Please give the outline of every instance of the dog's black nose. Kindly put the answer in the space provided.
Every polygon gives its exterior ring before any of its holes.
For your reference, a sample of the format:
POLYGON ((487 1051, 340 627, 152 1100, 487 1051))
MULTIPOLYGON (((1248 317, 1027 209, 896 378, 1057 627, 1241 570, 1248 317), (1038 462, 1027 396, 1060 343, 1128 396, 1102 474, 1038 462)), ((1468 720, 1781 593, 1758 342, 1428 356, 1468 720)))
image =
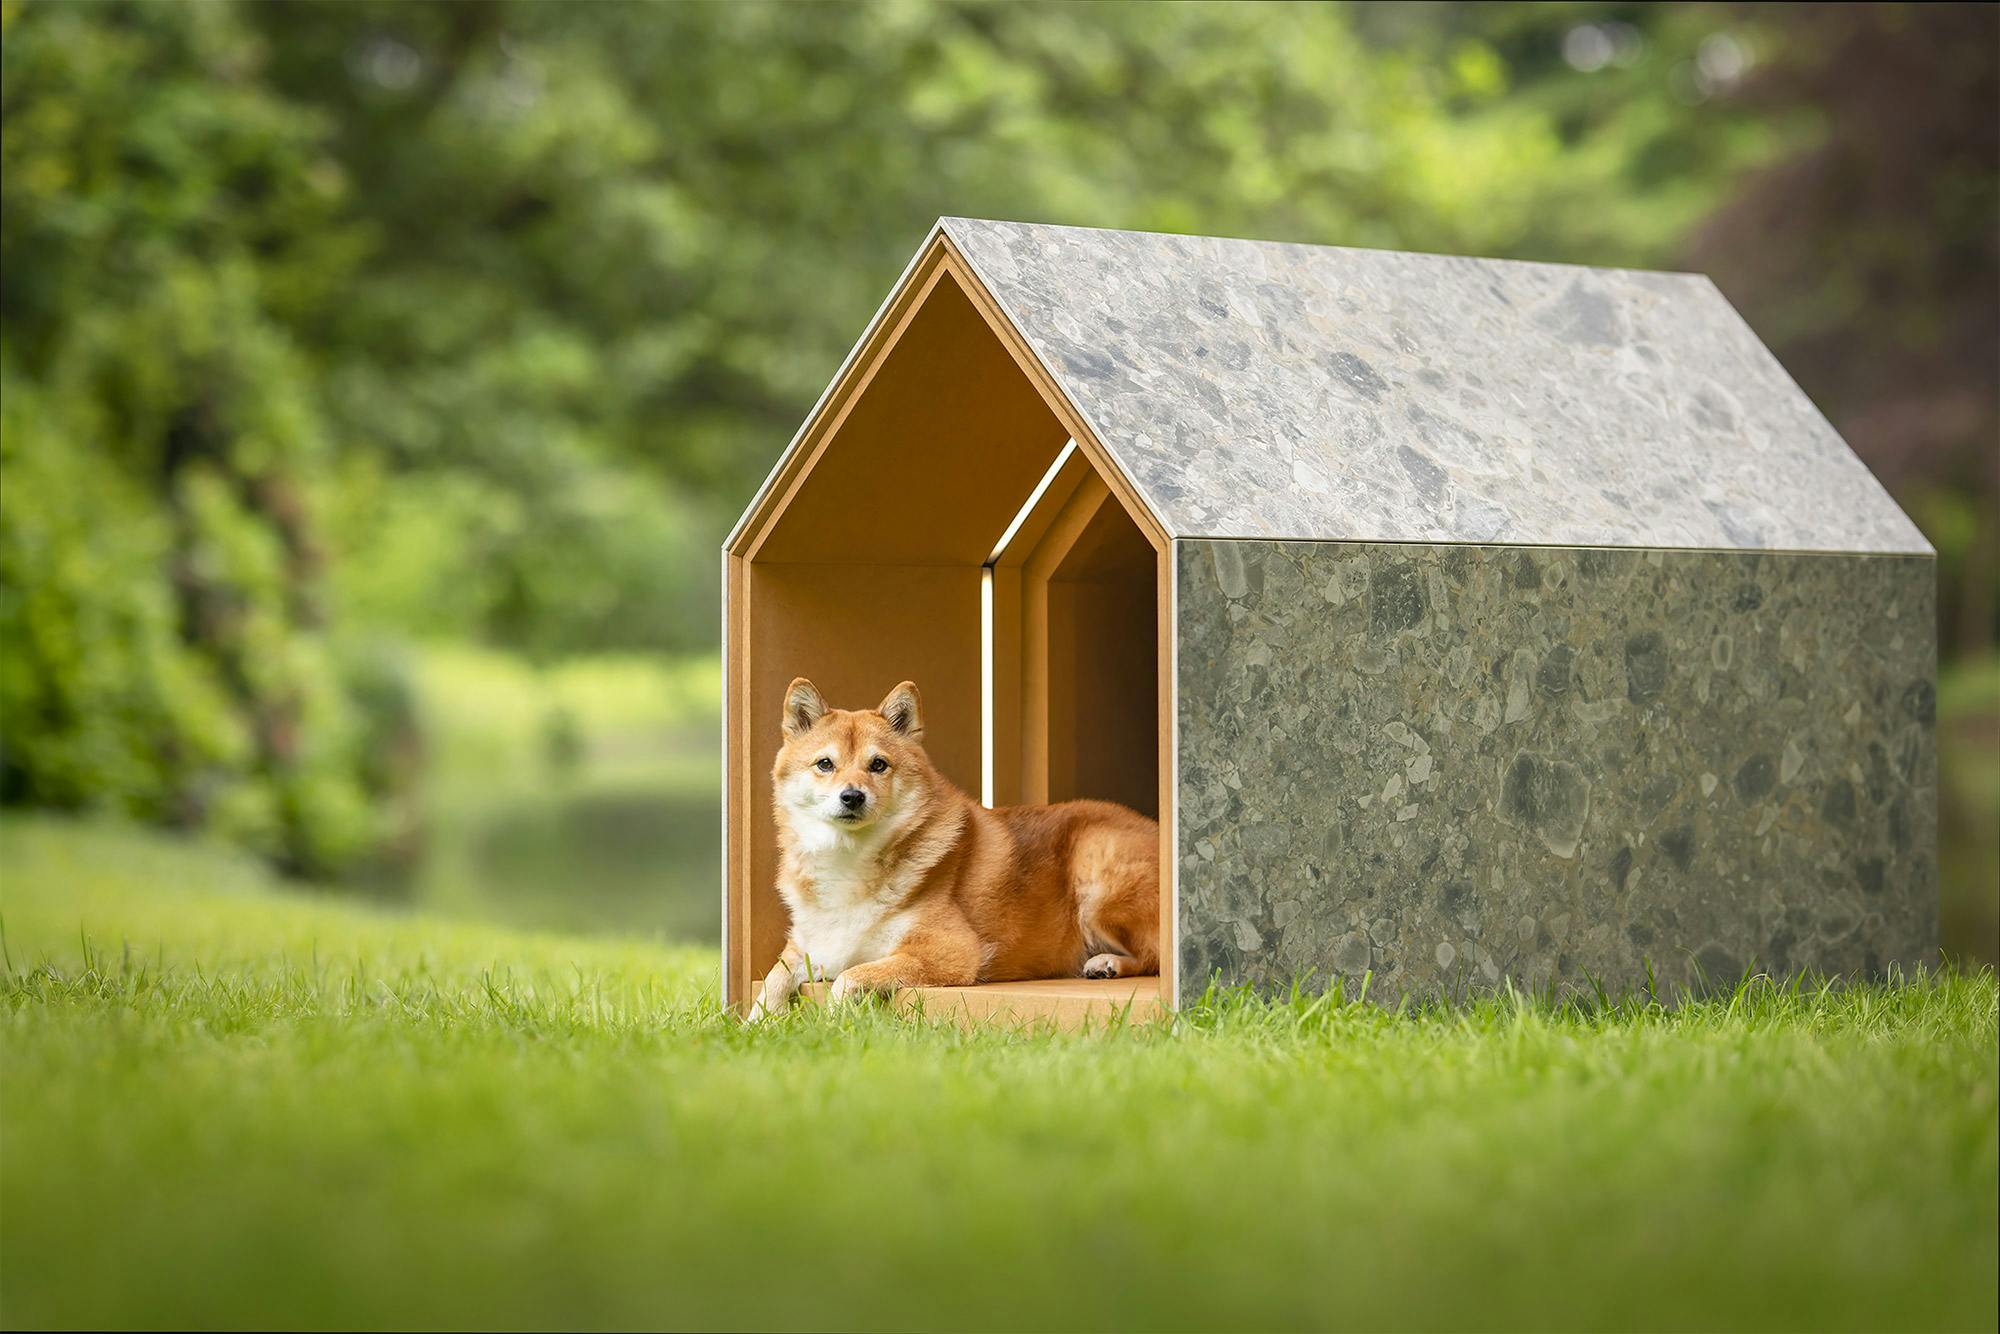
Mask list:
POLYGON ((849 787, 842 790, 839 798, 843 806, 850 810, 856 810, 865 804, 867 798, 865 791, 854 787, 849 787))

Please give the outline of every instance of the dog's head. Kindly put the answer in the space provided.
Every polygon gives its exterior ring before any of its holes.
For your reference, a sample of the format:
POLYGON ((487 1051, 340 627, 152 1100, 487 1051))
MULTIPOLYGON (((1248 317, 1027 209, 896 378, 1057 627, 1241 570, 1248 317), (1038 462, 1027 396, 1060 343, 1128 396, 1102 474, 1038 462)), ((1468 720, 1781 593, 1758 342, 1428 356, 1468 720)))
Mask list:
POLYGON ((936 779, 921 743, 923 728, 920 692, 907 680, 895 687, 875 710, 830 709, 814 684, 803 677, 793 680, 784 696, 783 741, 773 771, 775 798, 780 814, 797 829, 856 833, 879 825, 890 824, 921 806, 930 796, 936 779))

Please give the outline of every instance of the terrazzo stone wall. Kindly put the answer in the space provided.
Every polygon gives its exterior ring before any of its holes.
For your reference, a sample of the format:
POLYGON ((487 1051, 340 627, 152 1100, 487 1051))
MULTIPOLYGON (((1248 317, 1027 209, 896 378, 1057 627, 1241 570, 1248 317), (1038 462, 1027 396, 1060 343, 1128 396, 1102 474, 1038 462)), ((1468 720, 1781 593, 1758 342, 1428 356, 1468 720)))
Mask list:
POLYGON ((1184 997, 1214 977, 1271 986, 1373 975, 1371 996, 1457 994, 1501 984, 1640 986, 1649 960, 1663 987, 1738 976, 1746 966, 1870 974, 1935 956, 1936 866, 1934 567, 1928 556, 1719 553, 1575 548, 1203 540, 1177 542, 1179 977, 1184 997))

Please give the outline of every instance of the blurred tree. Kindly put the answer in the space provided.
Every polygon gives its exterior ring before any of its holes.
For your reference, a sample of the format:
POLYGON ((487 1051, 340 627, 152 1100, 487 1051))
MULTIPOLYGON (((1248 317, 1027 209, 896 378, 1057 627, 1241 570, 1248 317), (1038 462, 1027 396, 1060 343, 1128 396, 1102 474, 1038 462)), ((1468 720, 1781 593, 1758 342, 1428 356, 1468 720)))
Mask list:
MULTIPOLYGON (((1717 122, 1671 171, 1640 160, 1674 125, 1651 109, 1571 140, 1557 109, 1517 98, 1507 63, 1477 37, 1452 42, 1441 58, 1371 46, 1342 10, 1320 7, 918 4, 327 5, 291 0, 249 11, 266 38, 271 83, 324 112, 373 238, 361 279, 320 316, 331 358, 325 384, 337 435, 374 444, 388 463, 356 545, 407 551, 454 591, 442 598, 418 583, 415 608, 454 608, 505 640, 556 649, 712 635, 714 547, 932 219, 945 212, 1633 262, 1658 258, 1718 199, 1723 170, 1757 158, 1767 136, 1717 122), (635 492, 688 539, 677 548, 611 503, 635 492), (424 528, 453 533, 459 558, 417 556, 424 528)), ((349 563, 353 596, 386 608, 403 592, 349 563)))
MULTIPOLYGON (((503 0, 78 5, 0 0, 0 372, 6 376, 4 524, 0 524, 0 703, 6 730, 0 793, 11 801, 113 801, 146 815, 236 829, 300 869, 326 870, 385 840, 410 766, 376 754, 411 725, 378 639, 477 638, 540 656, 713 642, 717 543, 935 216, 955 213, 1634 265, 1670 261, 1706 217, 1727 254, 1712 263, 1781 346, 1848 317, 1850 298, 1814 306, 1813 252, 1863 265, 1829 292, 1893 287, 1923 224, 1903 218, 1902 268, 1877 266, 1859 234, 1798 249, 1794 269, 1762 259, 1787 229, 1716 212, 1744 179, 1779 199, 1786 169, 1884 118, 1847 120, 1833 141, 1813 109, 1848 86, 1837 66, 1874 38, 1813 37, 1807 20, 1705 5, 1322 6, 924 3, 553 4, 503 0), (1755 275, 1786 273, 1768 284, 1794 313, 1763 317, 1755 275)), ((1970 129, 1955 126, 1929 201, 1970 248, 1992 202, 1970 129)), ((1939 306, 1912 293, 1903 328, 1939 306)), ((1864 382, 1832 358, 1828 382, 1864 382)), ((1815 216, 1847 216, 1837 191, 1815 216)))
POLYGON ((1943 650, 1968 655, 1991 650, 2000 631, 1995 517, 2000 511, 2000 8, 1989 4, 1802 5, 1769 14, 1776 57, 1745 80, 1741 99, 1754 109, 1810 113, 1820 124, 1811 144, 1757 172, 1693 237, 1685 253, 1736 301, 1864 460, 1911 511, 1939 551, 1943 650))
POLYGON ((310 362, 275 311, 329 300, 344 267, 340 169, 322 153, 319 118, 270 94, 256 81, 257 46, 226 11, 205 6, 8 7, 4 22, 4 128, 0 128, 0 313, 5 523, 0 526, 0 633, 7 647, 0 697, 7 732, 0 787, 8 798, 61 805, 110 804, 144 817, 219 827, 305 873, 334 870, 375 840, 353 710, 324 633, 313 482, 327 457, 310 362))

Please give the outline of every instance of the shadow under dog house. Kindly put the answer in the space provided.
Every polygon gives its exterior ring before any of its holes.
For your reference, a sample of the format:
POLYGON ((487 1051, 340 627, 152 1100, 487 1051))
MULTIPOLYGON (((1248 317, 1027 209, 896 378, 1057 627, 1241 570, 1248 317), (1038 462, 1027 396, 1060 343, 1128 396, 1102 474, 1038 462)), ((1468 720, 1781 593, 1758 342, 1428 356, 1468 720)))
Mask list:
POLYGON ((1176 1007, 1216 980, 1272 988, 1341 980, 1387 999, 1493 988, 1731 981, 1749 967, 1870 974, 1930 960, 1936 948, 1934 555, 1924 539, 1706 277, 945 218, 926 241, 725 545, 725 997, 741 1007, 784 942, 769 776, 787 681, 803 673, 840 707, 869 707, 904 677, 925 691, 928 750, 946 775, 990 804, 1109 797, 1160 819, 1162 976, 1112 988, 1078 979, 956 993, 969 1012, 1072 1017, 1110 998, 1176 1007))

